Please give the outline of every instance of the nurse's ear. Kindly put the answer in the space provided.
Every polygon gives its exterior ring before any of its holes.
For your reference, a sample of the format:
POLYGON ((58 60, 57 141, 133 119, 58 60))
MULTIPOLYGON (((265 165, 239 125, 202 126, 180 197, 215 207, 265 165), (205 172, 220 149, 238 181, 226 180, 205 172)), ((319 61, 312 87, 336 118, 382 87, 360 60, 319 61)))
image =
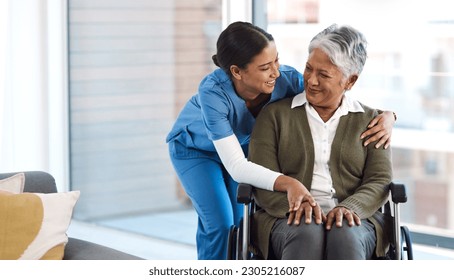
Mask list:
POLYGON ((232 75, 232 76, 234 79, 241 80, 242 78, 241 74, 241 70, 238 66, 234 65, 231 65, 230 67, 230 71, 232 75))

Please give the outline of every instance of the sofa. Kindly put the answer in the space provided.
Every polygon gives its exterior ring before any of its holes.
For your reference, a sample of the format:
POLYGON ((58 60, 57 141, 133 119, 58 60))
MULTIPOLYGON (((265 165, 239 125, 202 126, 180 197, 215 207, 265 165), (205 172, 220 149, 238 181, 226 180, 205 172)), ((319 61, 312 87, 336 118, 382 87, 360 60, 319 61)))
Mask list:
MULTIPOLYGON (((65 232, 63 232, 64 238, 62 243, 63 256, 63 260, 140 260, 141 258, 121 251, 88 241, 72 237, 68 237, 65 232)), ((18 177, 22 176, 23 184, 21 191, 21 194, 30 193, 43 196, 43 194, 58 194, 55 179, 49 173, 41 171, 23 171, 25 172, 0 173, 0 180, 7 180, 13 176, 18 177)), ((0 240, 0 245, 7 241, 14 242, 12 238, 16 238, 13 234, 9 234, 10 236, 5 237, 0 236, 5 240, 0 240)), ((77 198, 72 198, 74 206, 78 198, 79 192, 71 192, 77 198)), ((5 220, 12 219, 4 214, 5 215, 0 215, 5 220)), ((51 212, 62 212, 63 210, 58 209, 51 212)), ((64 227, 65 230, 69 225, 70 221, 64 227)), ((70 212, 67 216, 72 214, 72 207, 70 212)), ((73 219, 70 216, 68 220, 73 219)), ((36 212, 34 209, 32 213, 36 212)), ((5 221, 0 221, 1 222, 5 223, 5 221)), ((5 205, 8 203, 2 203, 5 205)), ((49 215, 54 215, 53 213, 49 215)))

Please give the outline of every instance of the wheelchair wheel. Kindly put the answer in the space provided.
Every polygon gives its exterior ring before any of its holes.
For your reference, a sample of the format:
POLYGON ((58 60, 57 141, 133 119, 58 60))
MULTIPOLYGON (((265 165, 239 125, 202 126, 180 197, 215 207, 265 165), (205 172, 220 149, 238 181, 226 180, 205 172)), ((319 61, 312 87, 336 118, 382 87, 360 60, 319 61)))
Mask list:
POLYGON ((238 229, 234 224, 230 229, 229 231, 227 249, 227 259, 230 260, 236 260, 237 252, 237 243, 238 229))
POLYGON ((401 226, 401 230, 402 248, 402 259, 406 259, 404 257, 404 252, 406 252, 407 260, 413 260, 413 256, 412 243, 409 229, 405 226, 401 226))
POLYGON ((243 235, 242 226, 238 227, 234 225, 230 228, 228 239, 227 258, 229 260, 242 260, 243 258, 243 253, 242 255, 243 249, 242 245, 243 241, 243 235))

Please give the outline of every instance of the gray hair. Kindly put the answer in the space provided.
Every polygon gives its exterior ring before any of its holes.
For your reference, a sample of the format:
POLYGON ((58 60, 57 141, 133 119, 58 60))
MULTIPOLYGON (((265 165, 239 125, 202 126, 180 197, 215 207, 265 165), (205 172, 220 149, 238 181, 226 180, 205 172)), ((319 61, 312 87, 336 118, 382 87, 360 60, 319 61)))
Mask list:
POLYGON ((311 41, 308 48, 309 54, 316 48, 323 50, 328 56, 333 64, 337 66, 342 72, 345 79, 354 74, 359 75, 362 71, 367 58, 367 42, 363 34, 349 26, 344 26, 338 27, 337 24, 333 24, 315 36, 311 41))

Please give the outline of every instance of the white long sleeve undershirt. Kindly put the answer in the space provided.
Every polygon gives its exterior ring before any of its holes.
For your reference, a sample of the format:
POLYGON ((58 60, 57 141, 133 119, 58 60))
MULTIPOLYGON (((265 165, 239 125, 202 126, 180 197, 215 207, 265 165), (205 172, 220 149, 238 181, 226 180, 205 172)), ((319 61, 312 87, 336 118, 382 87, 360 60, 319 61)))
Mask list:
POLYGON ((216 150, 222 162, 227 170, 234 180, 240 183, 245 183, 250 184, 256 187, 268 190, 273 191, 275 182, 278 176, 283 174, 271 170, 247 160, 236 136, 233 133, 232 135, 218 140, 213 141, 216 150))

